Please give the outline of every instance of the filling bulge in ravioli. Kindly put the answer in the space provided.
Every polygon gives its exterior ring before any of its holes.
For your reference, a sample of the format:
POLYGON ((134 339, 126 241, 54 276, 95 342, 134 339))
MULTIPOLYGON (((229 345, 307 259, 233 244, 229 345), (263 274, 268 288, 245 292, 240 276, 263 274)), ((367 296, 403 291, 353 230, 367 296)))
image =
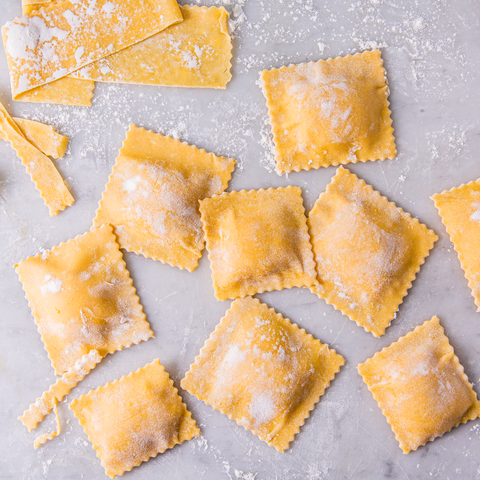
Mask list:
POLYGON ((278 289, 317 285, 315 267, 300 188, 296 187, 232 192, 213 197, 200 202, 200 210, 212 271, 212 275, 216 297, 220 299, 243 297, 257 293, 278 289))
POLYGON ((460 424, 478 417, 480 412, 480 404, 472 387, 441 326, 437 317, 434 317, 358 366, 358 370, 391 426, 403 451, 407 453, 442 435, 460 424))

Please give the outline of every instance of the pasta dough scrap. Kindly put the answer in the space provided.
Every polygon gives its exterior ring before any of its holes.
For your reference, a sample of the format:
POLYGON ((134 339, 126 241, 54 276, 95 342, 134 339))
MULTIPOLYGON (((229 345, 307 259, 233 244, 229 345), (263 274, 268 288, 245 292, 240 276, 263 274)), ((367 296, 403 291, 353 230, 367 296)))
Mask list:
MULTIPOLYGON (((43 153, 56 159, 63 158, 67 149, 69 138, 59 134, 51 126, 34 121, 13 117, 14 121, 19 128, 24 137, 34 146, 43 153)), ((6 140, 2 130, 0 130, 0 140, 6 140)))
POLYGON ((376 337, 383 335, 386 328, 394 318, 397 310, 434 243, 438 238, 434 232, 389 201, 347 169, 340 167, 325 191, 319 198, 309 214, 308 221, 316 264, 319 284, 311 290, 376 337))
POLYGON ((98 0, 94 2, 87 0, 59 0, 31 13, 31 16, 23 16, 6 23, 2 29, 3 39, 9 67, 13 98, 24 92, 59 79, 82 67, 143 40, 182 20, 182 15, 175 0, 98 0))
POLYGON ((67 76, 47 84, 43 85, 22 93, 15 96, 15 100, 25 102, 42 103, 66 105, 79 106, 91 106, 95 85, 95 81, 78 79, 67 76))
POLYGON ((169 377, 157 358, 151 363, 133 373, 91 391, 72 402, 69 406, 79 421, 97 454, 108 476, 112 478, 125 472, 176 445, 200 435, 199 430, 169 377))
POLYGON ((480 403, 439 322, 438 318, 434 317, 357 367, 364 380, 391 427, 402 450, 406 454, 444 434, 460 424, 476 418, 480 415, 480 403))
POLYGON ((55 407, 56 403, 62 400, 70 391, 73 388, 101 361, 103 357, 99 354, 97 350, 92 350, 86 354, 60 378, 51 386, 49 390, 45 392, 18 418, 30 431, 36 427, 51 410, 55 407))
POLYGON ((56 374, 63 374, 86 354, 94 349, 102 356, 149 339, 153 334, 143 312, 111 226, 104 225, 37 255, 20 261, 16 268, 43 342, 56 374))
POLYGON ((192 271, 196 268, 205 242, 198 209, 198 201, 216 194, 222 193, 227 187, 235 164, 234 160, 221 157, 174 139, 131 125, 103 195, 94 222, 94 227, 107 223, 114 225, 119 244, 122 248, 168 264, 192 271))
POLYGON ((344 363, 344 358, 323 344, 257 299, 248 297, 234 301, 227 313, 205 344, 181 383, 182 387, 206 403, 235 421, 281 452, 285 451, 336 374, 344 363))
POLYGON ((374 50, 350 56, 289 66, 263 71, 261 77, 273 132, 278 173, 304 170, 361 161, 392 159, 396 154, 388 97, 389 91, 380 51, 374 50))
POLYGON ((52 433, 47 433, 40 436, 34 441, 34 446, 35 450, 37 448, 48 441, 53 439, 61 433, 61 425, 57 407, 57 401, 55 398, 53 401, 53 408, 55 413, 56 419, 56 431, 50 432, 52 433))
POLYGON ((473 297, 478 312, 480 309, 480 186, 480 179, 432 196, 432 197, 456 251, 473 297))
POLYGON ((228 31, 228 14, 224 8, 191 6, 187 5, 180 7, 184 20, 143 41, 89 65, 73 73, 73 77, 104 82, 192 87, 225 88, 231 77, 230 64, 232 44, 228 31))
POLYGON ((219 300, 241 297, 267 291, 296 287, 310 287, 317 284, 314 260, 307 227, 304 207, 300 188, 290 186, 286 188, 233 192, 215 196, 200 202, 200 210, 212 272, 212 276, 215 295, 219 300))
POLYGON ((67 207, 73 204, 74 200, 71 194, 65 185, 62 178, 52 162, 49 158, 27 140, 23 135, 20 129, 10 116, 0 102, 0 131, 5 139, 9 142, 22 162, 40 194, 49 210, 50 216, 54 216, 67 207))

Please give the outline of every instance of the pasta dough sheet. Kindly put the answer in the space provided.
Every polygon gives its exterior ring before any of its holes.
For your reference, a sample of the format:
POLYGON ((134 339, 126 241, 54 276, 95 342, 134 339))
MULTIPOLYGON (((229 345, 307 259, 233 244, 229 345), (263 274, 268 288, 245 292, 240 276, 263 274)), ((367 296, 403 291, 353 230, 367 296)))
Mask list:
MULTIPOLYGON (((187 5, 180 7, 184 20, 145 40, 122 50, 72 73, 68 76, 16 96, 17 101, 36 102, 83 106, 91 106, 94 88, 94 81, 107 82, 173 86, 216 88, 225 88, 231 77, 231 41, 228 31, 228 14, 224 8, 191 6, 187 5)), ((30 5, 23 7, 29 9, 30 5)), ((45 4, 51 3, 47 0, 45 4)))
POLYGON ((2 30, 3 40, 8 61, 13 97, 32 89, 59 79, 82 67, 143 40, 182 20, 181 12, 175 0, 97 0, 93 2, 86 0, 59 0, 33 12, 30 16, 23 16, 6 23, 2 30))
POLYGON ((91 106, 95 86, 95 82, 88 80, 84 80, 73 78, 68 76, 22 93, 15 96, 15 100, 25 102, 80 106, 91 106))
POLYGON ((91 64, 73 73, 73 77, 104 82, 193 87, 224 88, 231 78, 230 66, 232 44, 228 31, 228 14, 224 8, 191 6, 187 5, 180 7, 184 20, 143 41, 91 64))

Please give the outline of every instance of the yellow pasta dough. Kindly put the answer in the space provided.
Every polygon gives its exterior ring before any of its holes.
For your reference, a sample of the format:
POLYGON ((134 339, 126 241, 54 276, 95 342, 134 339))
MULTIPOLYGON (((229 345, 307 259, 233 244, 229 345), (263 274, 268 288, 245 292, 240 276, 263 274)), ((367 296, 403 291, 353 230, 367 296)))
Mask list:
POLYGON ((131 125, 101 200, 94 223, 97 226, 107 223, 114 225, 120 246, 125 249, 165 263, 192 271, 196 268, 204 246, 204 238, 198 208, 199 200, 223 192, 227 187, 235 164, 234 160, 218 156, 174 139, 131 125))
POLYGON ((389 201, 347 169, 340 167, 325 191, 319 198, 309 214, 308 221, 316 264, 319 284, 311 290, 375 336, 384 334, 424 260, 438 238, 435 233, 389 201))
POLYGON ((282 173, 361 161, 395 158, 396 151, 391 123, 386 76, 379 49, 350 56, 283 67, 262 72, 262 80, 273 132, 278 173, 282 173))
POLYGON ((180 7, 183 17, 183 22, 170 26, 163 31, 145 40, 74 72, 73 77, 106 82, 193 87, 224 88, 231 78, 230 65, 232 44, 228 31, 228 14, 224 8, 191 6, 187 5, 180 7))
POLYGON ((57 401, 61 401, 69 393, 71 389, 75 387, 102 359, 97 350, 91 350, 86 354, 60 378, 45 392, 18 418, 30 431, 37 427, 38 423, 42 421, 45 416, 55 407, 57 401))
POLYGON ((358 366, 358 370, 388 421, 404 453, 411 451, 442 435, 462 423, 477 418, 480 414, 480 403, 439 322, 438 317, 434 317, 358 366))
MULTIPOLYGON (((232 44, 228 31, 228 14, 224 8, 191 6, 180 6, 184 21, 168 27, 162 32, 93 63, 72 73, 68 76, 18 95, 15 99, 21 101, 83 106, 90 106, 93 95, 94 81, 107 82, 213 88, 225 88, 231 77, 230 64, 232 44)), ((34 5, 24 5, 24 15, 36 9, 34 5)), ((52 2, 46 0, 45 5, 52 2)))
POLYGON ((95 82, 90 80, 85 80, 74 78, 67 76, 19 94, 15 96, 14 100, 25 102, 42 103, 66 105, 81 106, 91 106, 95 86, 95 82))
POLYGON ((102 356, 149 339, 153 334, 143 312, 111 226, 105 225, 42 253, 18 262, 17 271, 43 342, 56 374, 63 374, 87 353, 94 349, 102 356))
POLYGON ((36 449, 37 448, 48 441, 53 439, 61 433, 61 425, 58 412, 57 405, 57 400, 55 397, 53 400, 53 408, 55 413, 56 419, 56 431, 54 431, 50 433, 46 433, 38 437, 34 442, 34 448, 36 449))
POLYGON ((233 192, 215 196, 200 202, 200 210, 212 272, 213 284, 216 297, 221 300, 240 297, 271 290, 316 285, 315 265, 305 218, 301 189, 292 186, 285 188, 233 192))
POLYGON ((209 405, 223 413, 279 451, 286 450, 313 408, 345 361, 341 356, 256 299, 248 297, 235 300, 225 316, 210 337, 181 383, 182 387, 209 405))
POLYGON ((81 359, 50 387, 48 391, 44 392, 42 396, 24 412, 23 416, 17 418, 31 431, 35 428, 52 409, 54 409, 56 420, 56 431, 39 436, 34 442, 34 448, 37 448, 48 441, 53 439, 61 433, 61 424, 57 407, 57 403, 75 387, 97 364, 102 358, 96 350, 91 350, 88 354, 84 355, 81 359))
POLYGON ((24 15, 28 15, 34 11, 51 3, 52 0, 22 0, 22 14, 24 15))
MULTIPOLYGON (((64 77, 49 83, 17 95, 14 100, 25 102, 43 103, 67 105, 82 106, 91 106, 95 82, 91 80, 85 80, 68 77, 64 77)), ((22 0, 22 11, 23 15, 30 15, 33 11, 50 4, 53 0, 22 0)))
POLYGON ((74 200, 71 194, 64 183, 62 178, 52 162, 49 158, 31 143, 27 140, 18 126, 10 116, 0 102, 0 131, 5 139, 9 142, 22 162, 49 210, 50 215, 54 216, 67 207, 73 204, 74 200))
MULTIPOLYGON (((24 137, 34 146, 43 153, 56 159, 62 158, 65 154, 68 144, 69 139, 66 137, 56 132, 51 126, 34 121, 13 117, 14 122, 19 128, 24 137)), ((0 128, 0 139, 5 140, 7 139, 0 128)))
POLYGON ((182 20, 182 15, 175 0, 98 0, 94 2, 87 0, 60 0, 32 12, 30 16, 23 16, 5 24, 2 30, 3 39, 9 67, 13 98, 19 94, 61 78, 82 67, 141 41, 182 20))
POLYGON ((478 311, 480 311, 480 192, 480 179, 431 197, 435 204, 457 253, 473 296, 478 311))
MULTIPOLYGON (((68 77, 64 77, 49 83, 17 95, 14 100, 25 102, 43 103, 67 105, 82 106, 91 106, 95 82, 91 80, 85 80, 68 77)), ((53 0, 22 0, 22 11, 23 15, 29 15, 34 11, 51 4, 53 0)))
POLYGON ((157 359, 131 374, 88 393, 73 401, 70 406, 89 438, 108 476, 112 478, 125 472, 176 445, 200 435, 199 430, 165 370, 157 359))

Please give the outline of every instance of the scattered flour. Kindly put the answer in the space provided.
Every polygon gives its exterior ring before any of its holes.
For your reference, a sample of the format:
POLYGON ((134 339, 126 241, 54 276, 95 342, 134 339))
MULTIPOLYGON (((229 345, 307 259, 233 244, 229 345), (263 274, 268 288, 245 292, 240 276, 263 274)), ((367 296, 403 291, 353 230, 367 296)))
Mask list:
POLYGON ((62 286, 62 281, 59 279, 52 278, 51 275, 46 275, 44 281, 44 283, 41 287, 41 293, 44 295, 51 294, 55 294, 59 292, 61 290, 62 286))
MULTIPOLYGON (((276 181, 273 143, 266 105, 259 86, 254 83, 262 69, 352 53, 369 48, 383 48, 389 82, 397 97, 393 107, 399 110, 405 105, 412 112, 412 124, 420 120, 413 115, 419 108, 432 102, 444 102, 448 113, 451 102, 457 102, 472 73, 472 56, 461 38, 469 19, 443 0, 405 3, 404 9, 382 0, 336 2, 328 1, 320 4, 311 0, 237 2, 233 0, 220 0, 206 3, 225 6, 231 13, 230 27, 234 34, 233 80, 224 92, 199 91, 162 88, 141 88, 133 86, 97 85, 92 109, 16 103, 12 105, 17 115, 50 123, 72 138, 71 150, 61 167, 71 175, 81 201, 86 201, 87 196, 99 198, 130 122, 198 145, 218 154, 235 158, 239 162, 234 178, 250 172, 250 167, 260 163, 276 181), (438 25, 443 25, 445 34, 436 31, 438 25), (406 92, 406 98, 399 97, 399 92, 406 92)), ((253 436, 227 419, 219 427, 232 432, 238 457, 234 459, 223 452, 223 446, 203 437, 189 442, 206 460, 231 480, 273 479, 312 480, 332 478, 342 467, 345 478, 355 478, 355 465, 349 465, 348 458, 352 451, 338 451, 339 435, 346 433, 375 442, 353 422, 350 429, 339 429, 339 421, 348 409, 348 403, 359 402, 358 393, 342 403, 328 400, 338 398, 330 391, 319 403, 293 444, 296 450, 281 457, 253 436), (319 459, 313 462, 294 461, 299 450, 306 459, 319 459)), ((421 142, 403 145, 402 151, 410 156, 404 170, 387 178, 392 192, 400 184, 407 184, 406 175, 412 162, 422 161, 422 167, 427 174, 464 156, 478 129, 470 120, 426 117, 424 123, 429 122, 429 132, 421 142)), ((11 211, 8 199, 14 187, 3 177, 0 198, 7 240, 2 263, 9 265, 38 249, 49 237, 46 231, 39 231, 37 244, 31 245, 32 229, 24 217, 11 211)), ((43 35, 54 35, 40 25, 25 44, 9 38, 8 50, 21 57, 43 35)), ((356 472, 359 477, 379 462, 376 448, 364 448, 364 462, 356 472)), ((438 471, 430 456, 423 458, 419 468, 425 473, 438 471)), ((53 278, 41 286, 49 294, 62 287, 53 278)), ((43 460, 44 476, 51 475, 57 459, 43 460)), ((398 140, 404 142, 409 133, 399 129, 398 140)), ((474 425, 471 429, 477 441, 480 430, 474 425)), ((443 442, 448 446, 453 446, 453 434, 443 442)), ((411 169, 407 179, 414 178, 419 169, 411 169)), ((398 468, 394 474, 399 478, 408 478, 398 468)), ((480 214, 474 211, 472 220, 480 221, 480 214)), ((411 460, 402 458, 399 463, 405 466, 411 460)), ((389 433, 386 425, 381 432, 387 438, 389 433)), ((439 462, 438 469, 445 468, 445 462, 439 462)), ((381 455, 387 455, 386 447, 382 447, 381 455)), ((436 451, 437 445, 432 443, 431 452, 436 451)), ((198 478, 209 478, 208 472, 198 478)))

